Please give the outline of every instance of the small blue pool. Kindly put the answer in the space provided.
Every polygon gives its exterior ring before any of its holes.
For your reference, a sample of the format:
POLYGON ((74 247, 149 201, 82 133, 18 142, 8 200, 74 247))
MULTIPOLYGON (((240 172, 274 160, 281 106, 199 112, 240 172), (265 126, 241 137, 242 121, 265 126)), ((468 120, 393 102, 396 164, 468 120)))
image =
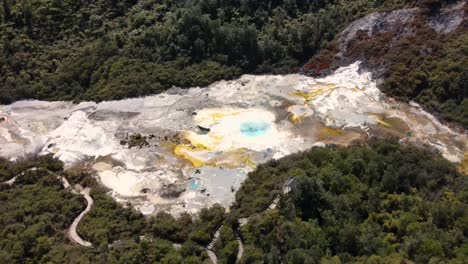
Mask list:
POLYGON ((188 182, 188 186, 189 190, 194 191, 198 190, 199 189, 201 184, 199 180, 195 179, 190 179, 188 182))
POLYGON ((245 122, 240 125, 240 130, 243 135, 250 137, 257 137, 265 135, 266 133, 270 128, 270 124, 267 123, 263 121, 258 121, 260 122, 245 122))

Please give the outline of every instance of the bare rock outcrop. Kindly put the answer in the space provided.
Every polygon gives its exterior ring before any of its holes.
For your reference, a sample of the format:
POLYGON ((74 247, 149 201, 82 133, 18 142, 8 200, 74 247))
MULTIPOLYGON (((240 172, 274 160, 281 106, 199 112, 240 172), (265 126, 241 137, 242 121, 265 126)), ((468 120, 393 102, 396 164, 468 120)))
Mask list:
MULTIPOLYGON (((373 72, 378 79, 383 74, 387 62, 383 59, 383 55, 394 52, 398 47, 407 43, 412 43, 419 40, 432 39, 442 34, 448 34, 466 30, 468 22, 466 16, 467 6, 466 1, 460 1, 456 3, 431 12, 418 7, 397 10, 389 12, 376 12, 368 15, 353 22, 339 34, 333 43, 328 48, 324 49, 303 66, 302 72, 311 76, 324 76, 329 74, 339 67, 358 61, 362 61, 361 67, 365 67, 373 72)), ((431 49, 426 52, 430 53, 431 49)))

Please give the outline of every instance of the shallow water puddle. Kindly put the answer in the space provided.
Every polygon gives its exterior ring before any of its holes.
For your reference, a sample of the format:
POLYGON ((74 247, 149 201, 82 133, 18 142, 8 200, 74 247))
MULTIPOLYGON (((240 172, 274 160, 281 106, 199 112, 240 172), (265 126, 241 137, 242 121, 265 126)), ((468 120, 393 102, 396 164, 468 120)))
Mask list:
POLYGON ((249 137, 260 137, 265 135, 270 128, 270 124, 267 123, 262 121, 257 121, 259 122, 249 122, 241 123, 240 128, 241 133, 246 136, 249 137))

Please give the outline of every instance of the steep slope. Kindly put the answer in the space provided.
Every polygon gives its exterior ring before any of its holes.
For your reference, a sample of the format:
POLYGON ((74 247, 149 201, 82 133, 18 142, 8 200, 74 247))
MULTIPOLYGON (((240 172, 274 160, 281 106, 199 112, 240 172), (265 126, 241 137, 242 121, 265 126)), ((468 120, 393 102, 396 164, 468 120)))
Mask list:
POLYGON ((437 113, 446 120, 457 122, 466 128, 468 124, 468 22, 466 14, 468 6, 464 0, 441 8, 425 9, 421 8, 403 9, 391 12, 380 12, 371 14, 350 24, 329 46, 311 59, 302 69, 309 75, 323 75, 342 65, 346 65, 356 60, 364 61, 363 66, 374 73, 374 77, 381 80, 380 89, 388 95, 407 101, 413 100, 419 103, 430 112, 437 113))

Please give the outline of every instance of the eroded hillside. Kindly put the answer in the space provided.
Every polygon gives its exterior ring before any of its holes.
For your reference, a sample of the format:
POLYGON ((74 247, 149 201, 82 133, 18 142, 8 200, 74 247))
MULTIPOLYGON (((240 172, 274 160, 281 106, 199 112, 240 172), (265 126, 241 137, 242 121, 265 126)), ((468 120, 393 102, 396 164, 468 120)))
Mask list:
POLYGON ((431 10, 419 8, 403 9, 390 12, 379 12, 368 15, 350 24, 329 46, 311 59, 304 67, 305 73, 316 76, 326 74, 338 67, 357 60, 363 61, 363 67, 373 72, 373 77, 381 81, 379 88, 388 95, 407 101, 415 101, 419 103, 427 110, 448 121, 457 122, 466 128, 468 124, 468 101, 467 97, 468 87, 468 22, 466 14, 468 7, 465 1, 459 1, 444 7, 431 10))

